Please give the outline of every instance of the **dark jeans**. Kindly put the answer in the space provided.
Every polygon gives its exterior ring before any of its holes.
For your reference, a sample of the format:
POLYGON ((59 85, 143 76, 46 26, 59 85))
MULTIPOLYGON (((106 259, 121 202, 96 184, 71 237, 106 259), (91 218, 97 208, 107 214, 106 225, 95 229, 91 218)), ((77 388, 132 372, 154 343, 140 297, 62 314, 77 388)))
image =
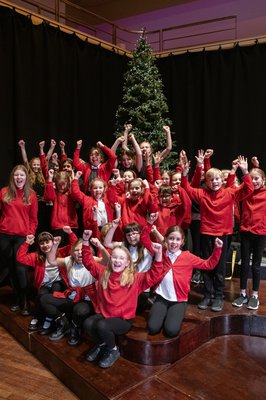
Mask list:
POLYGON ((186 309, 187 303, 185 302, 172 302, 165 299, 158 294, 154 303, 151 308, 148 319, 148 330, 149 334, 155 334, 159 332, 163 327, 166 336, 172 337, 177 336, 179 332, 183 321, 186 309))
MULTIPOLYGON (((225 284, 226 263, 227 251, 227 243, 228 235, 218 237, 223 241, 223 246, 221 256, 219 261, 217 265, 214 269, 209 271, 203 270, 204 287, 204 291, 205 297, 211 297, 213 293, 215 298, 223 298, 223 292, 225 284)), ((207 235, 201 234, 201 253, 203 259, 208 259, 212 253, 214 246, 215 239, 217 236, 207 235)))
POLYGON ((116 343, 115 341, 116 335, 120 335, 125 333, 129 331, 132 325, 133 319, 125 320, 118 318, 104 318, 102 314, 96 314, 91 316, 84 321, 83 327, 85 333, 91 337, 98 343, 106 343, 107 348, 111 350, 115 347, 116 343))
POLYGON ((265 235, 257 235, 250 232, 241 232, 241 258, 240 281, 240 289, 246 289, 250 265, 250 259, 252 253, 252 277, 253 281, 252 286, 253 291, 259 291, 260 279, 261 262, 263 254, 265 243, 265 235))
POLYGON ((76 325, 80 327, 85 319, 90 315, 94 313, 93 304, 89 301, 83 301, 75 303, 71 300, 67 298, 57 298, 52 295, 54 294, 46 294, 41 297, 40 302, 43 309, 46 315, 54 319, 62 313, 66 313, 68 319, 72 320, 76 325))
POLYGON ((19 248, 25 240, 25 237, 20 236, 16 235, 10 235, 1 233, 0 236, 0 281, 3 281, 8 275, 12 287, 17 295, 17 301, 20 301, 21 293, 25 293, 28 287, 28 267, 16 261, 16 254, 19 248))

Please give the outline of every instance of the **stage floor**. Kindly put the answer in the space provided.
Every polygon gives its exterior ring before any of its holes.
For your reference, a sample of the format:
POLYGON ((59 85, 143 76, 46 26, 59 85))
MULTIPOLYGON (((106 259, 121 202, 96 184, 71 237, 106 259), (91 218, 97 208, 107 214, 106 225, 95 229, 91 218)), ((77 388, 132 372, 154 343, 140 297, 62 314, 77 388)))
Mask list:
POLYGON ((260 308, 255 311, 250 311, 244 306, 240 309, 232 306, 231 303, 238 294, 239 288, 239 278, 234 278, 226 283, 224 308, 221 312, 203 311, 196 307, 202 296, 200 286, 193 286, 191 292, 185 320, 179 336, 174 339, 165 338, 163 334, 150 337, 145 331, 145 314, 137 317, 132 332, 118 339, 122 356, 111 369, 103 370, 94 363, 88 363, 83 356, 93 343, 85 339, 76 347, 69 347, 65 338, 55 343, 37 333, 29 333, 27 329, 31 317, 23 317, 10 311, 9 307, 12 303, 12 294, 8 287, 0 287, 0 322, 21 344, 47 367, 69 388, 81 399, 96 400, 100 399, 133 400, 143 399, 156 400, 177 400, 190 399, 216 400, 228 398, 235 400, 252 399, 261 400, 265 398, 266 384, 266 282, 261 280, 260 299, 260 308))

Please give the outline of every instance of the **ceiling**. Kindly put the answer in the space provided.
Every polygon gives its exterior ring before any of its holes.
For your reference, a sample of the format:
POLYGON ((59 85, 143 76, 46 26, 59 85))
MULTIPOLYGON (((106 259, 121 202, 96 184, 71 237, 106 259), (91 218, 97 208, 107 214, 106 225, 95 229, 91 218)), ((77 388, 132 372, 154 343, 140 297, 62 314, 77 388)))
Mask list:
MULTIPOLYGON (((112 22, 123 18, 130 17, 150 12, 184 3, 188 3, 196 0, 71 0, 71 2, 84 8, 91 12, 107 19, 112 22)), ((91 23, 94 21, 90 21, 91 23)))

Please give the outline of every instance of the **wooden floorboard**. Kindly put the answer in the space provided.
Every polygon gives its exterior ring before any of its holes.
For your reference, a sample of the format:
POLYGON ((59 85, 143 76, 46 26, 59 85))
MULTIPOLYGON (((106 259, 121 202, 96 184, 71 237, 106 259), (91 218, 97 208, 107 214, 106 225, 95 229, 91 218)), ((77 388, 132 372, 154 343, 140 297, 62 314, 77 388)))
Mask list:
MULTIPOLYGON (((81 399, 98 400, 131 400, 135 399, 174 400, 217 400, 228 398, 235 400, 244 399, 261 400, 265 398, 266 369, 266 281, 261 281, 260 300, 261 304, 259 310, 251 311, 244 307, 240 309, 231 305, 232 300, 239 294, 239 279, 234 279, 226 282, 224 309, 216 314, 210 310, 205 311, 199 310, 196 306, 202 296, 202 286, 193 286, 191 292, 185 320, 179 336, 171 341, 161 333, 155 337, 149 337, 146 330, 145 315, 139 316, 134 323, 134 327, 128 335, 120 338, 119 344, 122 356, 111 369, 103 370, 94 363, 88 363, 83 356, 93 344, 90 340, 85 338, 77 347, 72 348, 66 344, 66 338, 53 343, 46 337, 42 337, 36 333, 29 333, 27 327, 31 317, 23 317, 10 312, 9 305, 13 302, 9 288, 0 288, 0 322, 19 342, 51 371, 81 399), (154 359, 156 365, 151 364, 154 359), (173 361, 168 362, 172 357, 173 361)), ((30 364, 25 369, 25 382, 33 368, 30 364)), ((8 397, 8 390, 3 389, 2 398, 27 398, 25 397, 8 397)), ((23 370, 16 357, 14 363, 18 362, 19 373, 22 377, 23 370)))

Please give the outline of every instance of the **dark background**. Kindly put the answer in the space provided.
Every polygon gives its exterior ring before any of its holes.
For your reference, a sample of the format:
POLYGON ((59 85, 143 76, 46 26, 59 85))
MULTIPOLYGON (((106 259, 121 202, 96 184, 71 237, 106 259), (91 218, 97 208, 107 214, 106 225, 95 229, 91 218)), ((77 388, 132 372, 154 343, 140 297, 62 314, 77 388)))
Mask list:
MULTIPOLYGON (((75 35, 70 35, 46 24, 33 25, 29 17, 23 16, 8 8, 0 7, 0 131, 1 135, 0 158, 0 187, 7 184, 9 174, 14 165, 22 161, 17 143, 19 139, 24 139, 29 159, 39 153, 38 141, 46 140, 45 150, 48 150, 51 138, 65 141, 67 154, 71 157, 78 139, 83 139, 82 158, 87 159, 87 150, 99 140, 108 145, 114 143, 115 113, 122 97, 123 75, 127 67, 128 58, 81 40, 75 35)), ((185 149, 192 161, 198 149, 215 148, 212 164, 220 168, 229 168, 232 160, 240 153, 248 157, 257 155, 264 167, 266 115, 266 44, 258 44, 248 47, 237 46, 230 50, 206 51, 166 57, 155 60, 161 74, 173 124, 172 128, 177 145, 177 150, 185 149)))

